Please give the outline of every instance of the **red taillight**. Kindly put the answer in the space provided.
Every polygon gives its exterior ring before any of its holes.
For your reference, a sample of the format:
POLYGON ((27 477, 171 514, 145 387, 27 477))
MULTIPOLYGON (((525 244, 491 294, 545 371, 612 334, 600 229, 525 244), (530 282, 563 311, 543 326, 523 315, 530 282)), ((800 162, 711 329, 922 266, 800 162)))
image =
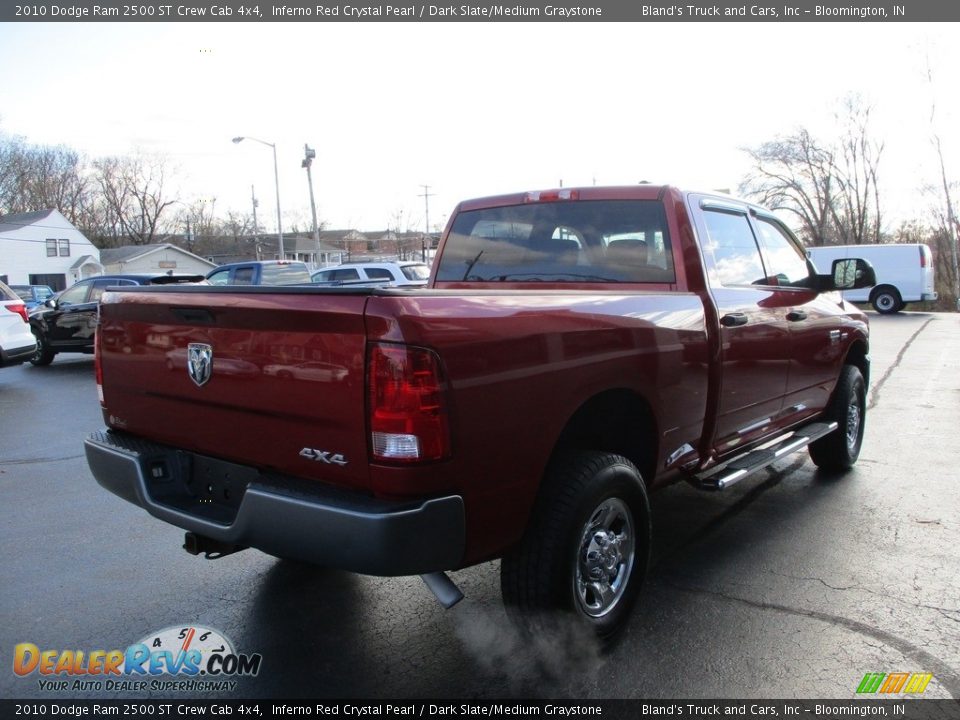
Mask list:
POLYGON ((367 359, 368 407, 371 438, 371 457, 376 461, 407 463, 439 460, 448 457, 450 448, 445 396, 446 386, 441 373, 439 358, 430 350, 402 345, 375 343, 369 346, 367 359))
POLYGON ((95 333, 95 340, 94 344, 95 352, 95 375, 98 397, 101 406, 105 408, 103 389, 102 357, 101 340, 101 334, 99 326, 95 333))
POLYGON ((24 322, 29 322, 28 316, 25 305, 21 302, 17 303, 5 304, 5 308, 11 312, 15 313, 20 315, 24 322))
POLYGON ((919 247, 920 257, 920 268, 927 268, 927 258, 925 252, 925 248, 922 246, 919 247))

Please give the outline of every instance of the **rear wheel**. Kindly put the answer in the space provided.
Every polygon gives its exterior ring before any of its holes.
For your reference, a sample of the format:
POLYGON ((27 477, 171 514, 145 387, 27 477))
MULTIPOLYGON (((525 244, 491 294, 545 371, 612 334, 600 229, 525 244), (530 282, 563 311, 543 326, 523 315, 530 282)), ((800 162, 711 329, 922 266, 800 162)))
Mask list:
POLYGON ((853 466, 858 458, 861 449, 864 432, 866 415, 866 393, 864 380, 858 368, 851 365, 845 365, 824 419, 838 422, 837 430, 811 444, 809 450, 811 458, 816 465, 822 469, 832 471, 843 471, 853 466))
POLYGON ((45 366, 50 364, 53 360, 56 354, 49 346, 42 334, 35 329, 31 329, 36 339, 36 347, 33 356, 31 356, 30 361, 34 366, 45 366))
POLYGON ((601 638, 610 638, 623 625, 638 594, 648 563, 650 540, 649 508, 644 483, 637 468, 626 458, 609 453, 582 452, 561 456, 552 463, 530 524, 521 544, 504 557, 501 567, 501 587, 508 610, 525 625, 541 629, 566 616, 589 627, 601 638))
POLYGON ((902 297, 896 288, 891 286, 880 286, 874 290, 871 296, 871 303, 877 312, 883 314, 889 314, 897 312, 903 307, 902 297))

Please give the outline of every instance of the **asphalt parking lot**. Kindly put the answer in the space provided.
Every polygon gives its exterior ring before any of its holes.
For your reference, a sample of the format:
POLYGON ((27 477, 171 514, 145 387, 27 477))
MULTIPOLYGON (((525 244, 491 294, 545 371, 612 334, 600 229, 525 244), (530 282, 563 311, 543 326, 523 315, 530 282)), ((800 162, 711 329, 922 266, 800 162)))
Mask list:
MULTIPOLYGON (((0 694, 5 698, 53 698, 57 695, 11 672, 13 647, 27 641, 48 649, 118 649, 168 626, 194 624, 219 629, 241 651, 262 653, 264 666, 256 677, 241 679, 235 697, 301 697, 850 698, 866 672, 932 672, 925 697, 960 698, 960 386, 960 315, 904 313, 890 317, 871 314, 873 371, 865 445, 857 468, 840 478, 820 475, 805 454, 794 456, 722 493, 708 495, 680 484, 653 496, 654 560, 644 593, 621 642, 606 653, 578 634, 522 642, 507 621, 499 596, 498 565, 493 563, 453 573, 467 599, 450 611, 442 610, 418 578, 372 579, 278 560, 252 550, 208 562, 182 552, 182 533, 98 487, 86 467, 81 440, 102 425, 90 356, 61 356, 48 368, 23 367, 0 369, 0 542, 5 550, 0 579, 0 694)), ((149 697, 150 692, 70 692, 69 697, 149 697)))

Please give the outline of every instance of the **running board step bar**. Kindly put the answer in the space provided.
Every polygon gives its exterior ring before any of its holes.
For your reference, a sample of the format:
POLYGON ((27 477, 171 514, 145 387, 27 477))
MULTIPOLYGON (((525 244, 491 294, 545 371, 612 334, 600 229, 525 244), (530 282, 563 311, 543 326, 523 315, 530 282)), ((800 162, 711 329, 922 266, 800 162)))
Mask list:
POLYGON ((708 475, 694 475, 695 482, 703 489, 722 490, 745 478, 755 472, 768 466, 784 457, 804 448, 816 440, 838 429, 838 422, 823 423, 819 422, 803 426, 782 440, 774 441, 773 445, 739 456, 722 466, 720 470, 712 467, 708 475))

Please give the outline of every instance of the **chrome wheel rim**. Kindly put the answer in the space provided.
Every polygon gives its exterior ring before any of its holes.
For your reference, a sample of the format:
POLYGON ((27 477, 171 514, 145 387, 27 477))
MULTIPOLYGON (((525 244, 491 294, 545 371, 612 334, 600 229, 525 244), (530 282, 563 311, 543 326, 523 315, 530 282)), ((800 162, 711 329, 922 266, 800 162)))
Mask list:
POLYGON ((848 407, 846 422, 846 441, 849 449, 854 449, 859 441, 860 428, 862 415, 859 395, 855 392, 848 407))
POLYGON ((42 339, 35 331, 34 335, 35 341, 35 346, 34 353, 31 359, 34 362, 39 362, 43 353, 44 349, 44 345, 42 339))
POLYGON ((893 308, 895 303, 892 296, 887 294, 883 294, 877 297, 877 304, 880 309, 884 310, 888 310, 893 308))
POLYGON ((626 503, 618 498, 608 498, 595 508, 581 531, 577 552, 575 581, 575 595, 580 610, 590 617, 599 618, 611 612, 624 595, 629 582, 634 563, 636 537, 632 515, 626 503))

